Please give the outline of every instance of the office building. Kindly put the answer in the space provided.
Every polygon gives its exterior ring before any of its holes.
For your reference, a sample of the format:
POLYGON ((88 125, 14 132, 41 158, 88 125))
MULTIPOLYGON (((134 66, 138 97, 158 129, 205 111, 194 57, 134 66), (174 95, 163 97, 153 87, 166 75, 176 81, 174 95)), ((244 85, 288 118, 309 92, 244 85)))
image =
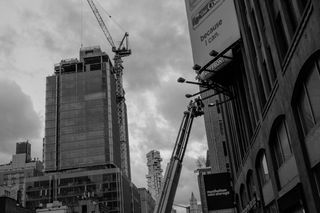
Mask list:
POLYGON ((117 121, 116 86, 115 78, 112 72, 112 65, 107 54, 101 51, 99 47, 89 47, 80 49, 80 60, 76 59, 64 60, 55 65, 55 73, 47 78, 46 103, 46 119, 44 149, 44 163, 46 172, 59 171, 86 167, 103 166, 111 164, 121 168, 119 134, 119 126, 117 121))
POLYGON ((161 167, 161 163, 162 159, 160 155, 160 152, 155 150, 153 150, 146 154, 147 159, 148 173, 146 176, 147 180, 148 190, 151 194, 154 200, 157 200, 158 196, 159 196, 161 191, 162 181, 163 178, 162 173, 163 171, 161 167))
MULTIPOLYGON (((316 0, 294 0, 290 1, 270 0, 259 0, 255 1, 235 0, 235 5, 242 39, 233 48, 233 58, 230 64, 219 70, 211 80, 228 88, 234 95, 233 99, 221 105, 221 109, 225 128, 226 140, 229 152, 235 195, 238 212, 320 212, 320 143, 319 139, 320 105, 319 99, 320 95, 320 45, 319 34, 320 2, 316 0)), ((228 97, 221 95, 220 101, 225 101, 228 97)))
MULTIPOLYGON (((88 47, 80 49, 80 59, 73 59, 63 60, 54 66, 54 75, 47 77, 46 94, 46 119, 44 145, 44 162, 46 175, 40 177, 28 178, 25 184, 26 206, 32 210, 53 202, 57 201, 76 212, 82 210, 79 206, 86 200, 91 200, 100 206, 106 205, 108 212, 140 212, 140 199, 138 190, 130 180, 130 171, 129 153, 125 151, 128 161, 124 169, 121 160, 121 150, 117 112, 116 81, 113 71, 113 66, 107 54, 101 51, 100 47, 88 47)), ((88 204, 86 210, 92 207, 88 204)))
POLYGON ((138 189, 140 196, 141 209, 141 213, 146 213, 153 212, 155 207, 155 201, 152 197, 151 193, 145 188, 138 188, 138 189))

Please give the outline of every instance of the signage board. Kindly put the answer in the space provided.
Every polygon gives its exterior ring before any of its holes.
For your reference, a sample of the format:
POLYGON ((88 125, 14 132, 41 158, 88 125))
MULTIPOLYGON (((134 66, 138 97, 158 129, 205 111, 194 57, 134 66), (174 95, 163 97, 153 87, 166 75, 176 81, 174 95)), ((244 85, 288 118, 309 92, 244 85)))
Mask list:
POLYGON ((203 176, 204 179, 205 189, 206 196, 208 209, 209 211, 214 210, 226 209, 230 209, 234 207, 234 195, 232 190, 231 183, 230 174, 228 173, 217 173, 215 174, 208 174, 203 176))
MULTIPOLYGON (((222 51, 240 39, 240 33, 234 4, 234 0, 185 0, 186 6, 189 29, 194 63, 200 65, 201 67, 207 64, 213 57, 208 54, 213 50, 220 52, 222 51)), ((231 52, 227 52, 226 55, 231 56, 231 52)), ((231 60, 225 60, 226 63, 231 60)), ((214 67, 212 68, 216 69, 218 68, 214 67)))

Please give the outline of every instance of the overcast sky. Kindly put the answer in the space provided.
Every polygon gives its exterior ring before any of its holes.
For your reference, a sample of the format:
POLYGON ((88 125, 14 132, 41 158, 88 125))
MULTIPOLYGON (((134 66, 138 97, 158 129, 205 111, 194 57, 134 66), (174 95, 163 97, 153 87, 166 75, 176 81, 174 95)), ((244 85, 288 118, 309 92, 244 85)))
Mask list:
MULTIPOLYGON (((132 55, 124 60, 124 82, 128 112, 130 138, 131 166, 133 181, 138 187, 146 187, 146 153, 153 149, 159 150, 164 159, 162 166, 164 170, 172 151, 182 117, 188 101, 184 96, 187 93, 197 92, 198 88, 190 85, 177 83, 176 79, 181 76, 194 81, 192 55, 188 30, 185 5, 183 0, 99 0, 103 8, 111 15, 113 20, 129 33, 130 46, 132 50, 132 55)), ((53 67, 55 63, 59 63, 61 59, 78 58, 81 42, 85 46, 100 45, 104 51, 113 56, 109 46, 86 0, 0 0, 0 7, 0 164, 8 163, 15 150, 15 143, 28 138, 32 145, 32 156, 42 159, 42 139, 44 135, 45 77, 53 74, 53 67)), ((200 202, 195 172, 196 166, 195 160, 200 156, 205 156, 207 145, 202 117, 195 120, 185 158, 184 164, 175 202, 181 204, 188 204, 192 191, 200 202)), ((124 33, 114 22, 110 22, 104 10, 99 8, 109 27, 115 43, 121 39, 124 33)))

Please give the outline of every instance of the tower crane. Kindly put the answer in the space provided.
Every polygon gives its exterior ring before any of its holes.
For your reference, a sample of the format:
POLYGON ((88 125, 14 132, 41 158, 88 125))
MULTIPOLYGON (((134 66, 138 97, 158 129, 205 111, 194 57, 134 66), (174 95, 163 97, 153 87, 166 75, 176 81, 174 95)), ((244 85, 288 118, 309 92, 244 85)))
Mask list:
POLYGON ((203 109, 204 105, 200 97, 191 100, 184 114, 177 137, 172 155, 166 169, 166 171, 161 192, 158 198, 154 213, 166 213, 171 212, 172 207, 181 172, 182 163, 186 149, 192 125, 194 118, 203 115, 204 113, 203 109))
POLYGON ((114 64, 113 73, 116 79, 116 86, 117 108, 117 114, 119 126, 120 134, 121 158, 121 169, 130 179, 129 158, 128 160, 129 154, 129 146, 127 133, 126 129, 125 97, 124 99, 125 93, 123 87, 123 81, 122 77, 123 73, 122 58, 131 55, 131 51, 128 46, 128 37, 129 35, 126 31, 118 47, 116 47, 111 35, 96 6, 93 0, 87 0, 87 1, 91 8, 107 40, 112 48, 112 52, 116 53, 114 54, 114 64))

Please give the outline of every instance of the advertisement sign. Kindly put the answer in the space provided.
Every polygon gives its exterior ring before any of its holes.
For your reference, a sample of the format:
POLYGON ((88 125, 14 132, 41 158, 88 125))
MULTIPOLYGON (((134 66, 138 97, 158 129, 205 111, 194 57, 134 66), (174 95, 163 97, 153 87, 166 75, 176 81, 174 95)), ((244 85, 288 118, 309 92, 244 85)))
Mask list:
MULTIPOLYGON (((213 50, 220 52, 222 51, 240 39, 240 33, 233 0, 185 0, 186 6, 189 29, 194 63, 200 65, 201 67, 207 64, 213 57, 208 54, 213 50)), ((225 54, 230 56, 231 52, 225 54)))
POLYGON ((204 178, 205 189, 207 202, 208 209, 209 211, 214 210, 226 209, 230 209, 234 207, 234 195, 232 190, 231 183, 230 174, 228 173, 217 173, 215 174, 208 174, 203 176, 204 178))

